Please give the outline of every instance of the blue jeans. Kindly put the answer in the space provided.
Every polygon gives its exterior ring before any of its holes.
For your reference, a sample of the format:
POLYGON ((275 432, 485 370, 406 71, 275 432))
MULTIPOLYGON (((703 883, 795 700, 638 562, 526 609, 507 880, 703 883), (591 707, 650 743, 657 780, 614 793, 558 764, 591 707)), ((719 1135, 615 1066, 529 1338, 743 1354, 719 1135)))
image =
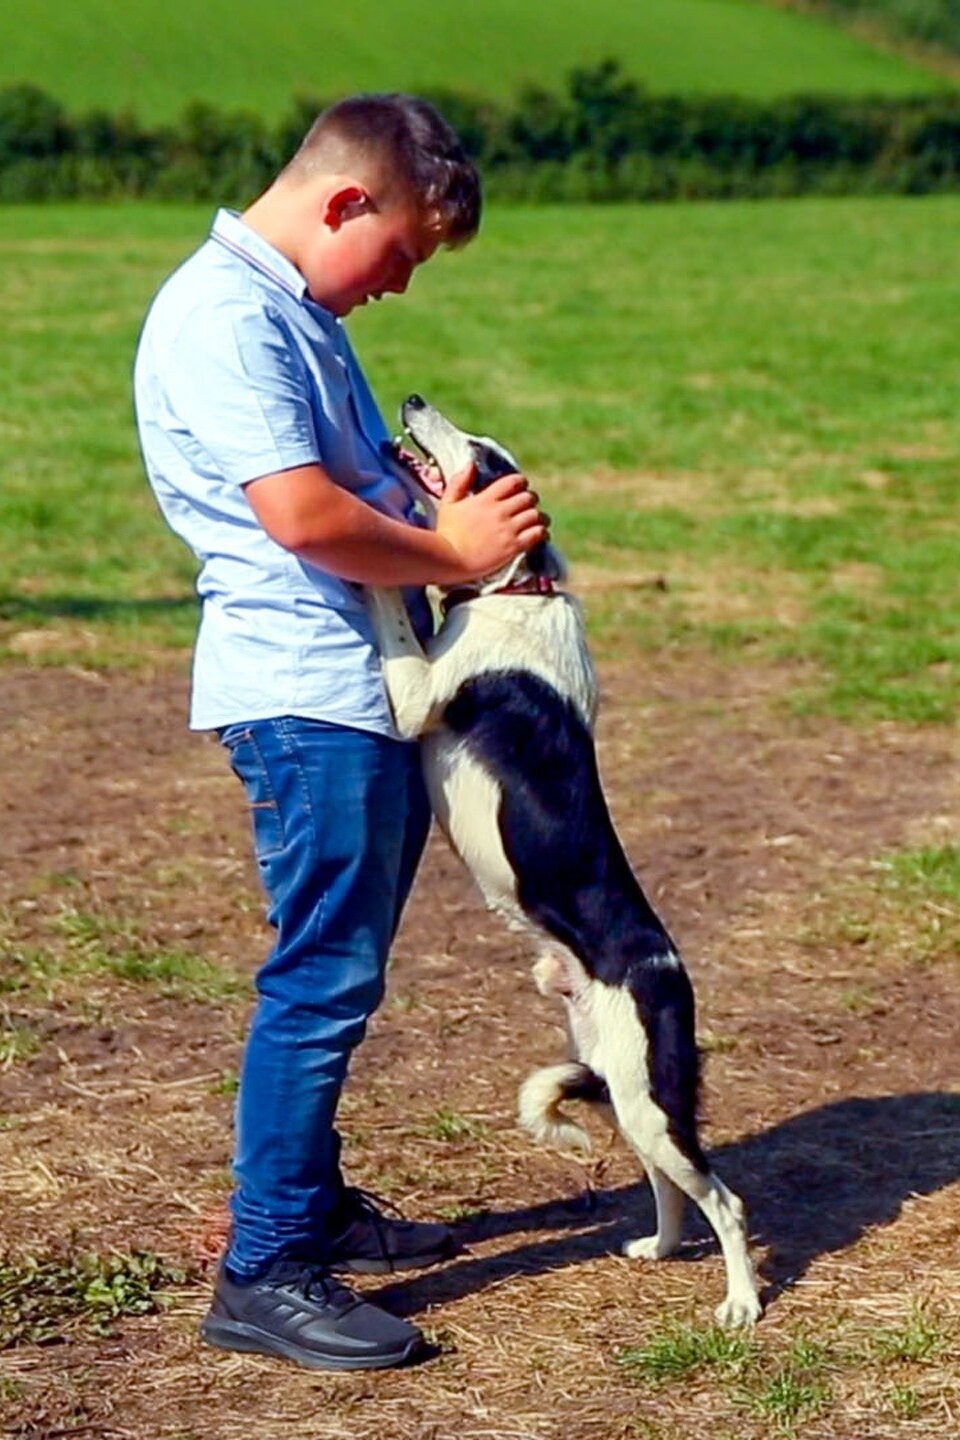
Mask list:
POLYGON ((256 856, 277 941, 256 979, 258 998, 245 1052, 238 1095, 232 1234, 225 1263, 235 1278, 254 1278, 281 1254, 320 1257, 342 1190, 335 1113, 351 1055, 383 995, 388 951, 426 839, 430 818, 417 745, 313 720, 285 717, 226 727, 220 735, 250 803, 256 856))

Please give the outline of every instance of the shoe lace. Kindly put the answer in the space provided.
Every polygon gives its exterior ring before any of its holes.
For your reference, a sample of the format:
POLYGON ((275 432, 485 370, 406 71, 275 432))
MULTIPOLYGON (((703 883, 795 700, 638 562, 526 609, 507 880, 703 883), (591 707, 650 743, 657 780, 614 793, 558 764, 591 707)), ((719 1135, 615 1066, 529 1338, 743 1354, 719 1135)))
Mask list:
POLYGON ((355 1293, 342 1283, 328 1270, 324 1266, 311 1264, 303 1267, 298 1279, 298 1287, 306 1299, 319 1299, 326 1303, 336 1304, 349 1302, 356 1299, 355 1293))
POLYGON ((344 1211, 354 1215, 361 1213, 376 1223, 384 1218, 384 1211, 401 1220, 405 1219, 399 1207, 391 1201, 372 1192, 358 1187, 345 1187, 343 1194, 344 1200, 344 1211))

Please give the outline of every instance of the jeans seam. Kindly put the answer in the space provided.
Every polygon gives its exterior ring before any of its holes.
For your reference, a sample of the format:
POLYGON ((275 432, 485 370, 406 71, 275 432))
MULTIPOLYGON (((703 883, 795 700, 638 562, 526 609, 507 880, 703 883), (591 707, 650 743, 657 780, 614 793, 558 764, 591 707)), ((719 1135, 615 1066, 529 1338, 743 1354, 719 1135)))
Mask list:
POLYGON ((258 803, 248 796, 248 807, 254 834, 254 848, 258 863, 268 863, 276 856, 281 854, 287 843, 287 829, 268 763, 253 727, 248 725, 235 739, 233 743, 224 745, 231 757, 242 742, 248 743, 256 759, 266 798, 266 802, 273 809, 276 819, 278 843, 261 850, 256 841, 256 810, 264 807, 264 802, 258 803))
MULTIPOLYGON (((308 823, 312 848, 315 855, 320 851, 316 812, 303 764, 302 752, 293 729, 297 723, 283 716, 273 722, 288 762, 295 766, 300 794, 300 805, 308 823)), ((325 887, 322 894, 318 896, 314 908, 314 921, 311 927, 311 938, 316 944, 326 915, 329 890, 325 887)))

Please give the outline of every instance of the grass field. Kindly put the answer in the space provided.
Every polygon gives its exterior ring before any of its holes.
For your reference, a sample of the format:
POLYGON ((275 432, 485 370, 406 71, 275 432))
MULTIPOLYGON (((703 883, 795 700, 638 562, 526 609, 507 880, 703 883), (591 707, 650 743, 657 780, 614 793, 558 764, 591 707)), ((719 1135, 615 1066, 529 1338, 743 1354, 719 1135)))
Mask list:
POLYGON ((525 80, 555 87, 573 66, 612 56, 656 91, 732 92, 762 97, 812 90, 853 94, 923 92, 944 83, 921 65, 875 47, 820 18, 793 13, 754 0, 612 0, 600 7, 587 0, 555 0, 545 24, 541 6, 492 0, 464 5, 445 0, 358 0, 342 8, 289 0, 280 16, 250 0, 206 0, 201 6, 181 0, 142 0, 135 8, 116 0, 86 0, 72 7, 25 0, 0 12, 0 84, 28 79, 40 84, 73 109, 132 107, 145 120, 171 119, 188 100, 201 98, 276 119, 296 94, 331 96, 360 88, 458 87, 478 95, 507 97, 525 80))
MULTIPOLYGON (((619 589, 598 588, 590 608, 597 641, 609 649, 679 643, 728 652, 791 655, 809 664, 810 687, 796 702, 867 715, 942 719, 955 713, 959 693, 960 545, 954 520, 959 423, 954 386, 960 351, 955 316, 960 295, 953 243, 960 202, 947 198, 496 212, 476 246, 425 268, 407 298, 356 316, 353 332, 387 413, 415 387, 466 423, 506 437, 546 495, 560 544, 584 572, 621 577, 619 589)), ((0 244, 3 482, 0 498, 0 643, 5 653, 45 661, 122 663, 190 642, 194 622, 191 559, 164 530, 140 473, 130 409, 129 372, 139 322, 155 286, 205 230, 207 211, 158 207, 8 210, 0 244)))
POLYGON ((744 1198, 767 1311, 753 1333, 719 1333, 710 1321, 723 1281, 718 1251, 693 1216, 675 1264, 633 1264, 620 1249, 653 1221, 636 1161, 594 1124, 595 1158, 582 1166, 532 1145, 514 1124, 515 1089, 531 1066, 561 1057, 562 1018, 529 980, 530 942, 493 919, 438 836, 433 837, 389 970, 387 997, 355 1059, 341 1112, 349 1177, 415 1216, 453 1221, 467 1249, 440 1270, 359 1283, 377 1302, 422 1324, 435 1348, 428 1364, 379 1375, 327 1375, 204 1348, 195 1337, 226 1225, 232 1111, 255 970, 269 943, 240 791, 217 744, 185 732, 186 664, 195 618, 191 560, 164 528, 141 475, 130 410, 129 371, 139 322, 155 286, 206 229, 206 211, 157 207, 8 209, 0 229, 0 1370, 0 1434, 21 1440, 449 1440, 920 1440, 955 1433, 960 1412, 960 1139, 955 1039, 960 1027, 960 761, 957 738, 960 553, 957 528, 957 198, 494 211, 477 246, 426 266, 407 298, 361 312, 353 330, 386 410, 415 386, 463 421, 507 438, 538 483, 586 604, 602 681, 597 750, 614 820, 647 890, 682 947, 697 988, 699 1041, 706 1056, 704 1138, 722 1175, 744 1198))

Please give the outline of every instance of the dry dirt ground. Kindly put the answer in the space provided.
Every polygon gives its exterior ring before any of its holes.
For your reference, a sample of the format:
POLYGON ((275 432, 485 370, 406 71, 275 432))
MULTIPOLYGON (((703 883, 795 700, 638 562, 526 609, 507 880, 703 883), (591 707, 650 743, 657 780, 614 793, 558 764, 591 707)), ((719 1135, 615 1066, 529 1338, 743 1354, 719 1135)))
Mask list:
POLYGON ((621 1242, 651 1227, 651 1202, 634 1160, 594 1124, 598 1157, 589 1169, 533 1147, 514 1125, 514 1092, 529 1068, 562 1055, 560 1016, 531 986, 527 945, 486 914, 442 842, 433 840, 396 950, 387 999, 357 1057, 344 1105, 350 1177, 417 1215, 458 1217, 468 1253, 443 1269, 362 1287, 428 1329, 435 1358, 406 1372, 330 1377, 204 1349, 196 1338, 227 1193, 232 1095, 253 972, 267 943, 240 792, 215 742, 185 732, 186 679, 180 671, 106 676, 79 670, 7 669, 0 674, 0 909, 6 1033, 29 1037, 0 1070, 0 1220, 7 1259, 148 1250, 188 1271, 159 1313, 120 1320, 102 1337, 78 1317, 58 1343, 13 1345, 0 1354, 0 1434, 23 1437, 205 1437, 596 1440, 631 1437, 808 1435, 862 1437, 959 1433, 956 1325, 960 1311, 960 1118, 957 1053, 960 1018, 956 956, 929 957, 930 917, 889 898, 876 864, 887 851, 959 838, 960 767, 954 731, 881 726, 863 731, 786 714, 778 701, 796 677, 739 663, 673 661, 604 668, 600 763, 619 830, 647 889, 680 943, 697 987, 706 1066, 704 1134, 723 1176, 745 1197, 769 1308, 758 1330, 759 1370, 693 1368, 672 1385, 622 1362, 678 1322, 705 1328, 723 1291, 717 1248, 693 1215, 681 1257, 656 1266, 621 1259, 621 1242), (122 966, 129 954, 197 956, 205 974, 240 977, 235 993, 159 970, 140 978, 122 966), (792 1405, 770 1399, 799 1340, 821 1347, 811 1394, 792 1405), (922 1316, 935 1339, 905 1356, 888 1340, 922 1316))

